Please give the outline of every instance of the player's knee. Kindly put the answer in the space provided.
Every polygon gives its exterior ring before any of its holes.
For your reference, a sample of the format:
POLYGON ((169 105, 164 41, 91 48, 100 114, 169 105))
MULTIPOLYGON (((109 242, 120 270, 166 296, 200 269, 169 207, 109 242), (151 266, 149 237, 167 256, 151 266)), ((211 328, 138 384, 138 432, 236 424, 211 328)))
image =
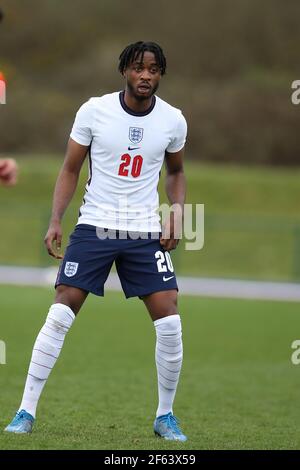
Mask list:
POLYGON ((175 316, 173 315, 178 315, 177 306, 178 305, 173 304, 169 304, 171 305, 162 306, 159 312, 159 315, 161 318, 175 316))
POLYGON ((161 303, 160 308, 160 312, 159 312, 161 317, 164 317, 176 315, 178 314, 177 303, 177 296, 175 296, 170 298, 166 301, 161 303))
POLYGON ((75 289, 69 286, 63 285, 59 285, 56 289, 55 303, 63 304, 70 308, 75 316, 78 313, 85 299, 86 295, 85 293, 81 295, 80 289, 75 289))
POLYGON ((50 308, 45 322, 46 326, 57 333, 65 335, 68 331, 72 324, 74 319, 74 314, 72 310, 66 305, 59 303, 54 303, 50 308))
POLYGON ((181 332, 181 321, 179 313, 174 315, 169 315, 165 317, 164 318, 163 327, 162 331, 167 332, 167 334, 177 334, 180 330, 181 332))
POLYGON ((175 344, 178 348, 178 352, 179 356, 182 352, 181 343, 182 334, 181 321, 179 314, 176 315, 171 315, 158 320, 154 323, 157 335, 161 343, 162 343, 168 346, 172 346, 175 344))

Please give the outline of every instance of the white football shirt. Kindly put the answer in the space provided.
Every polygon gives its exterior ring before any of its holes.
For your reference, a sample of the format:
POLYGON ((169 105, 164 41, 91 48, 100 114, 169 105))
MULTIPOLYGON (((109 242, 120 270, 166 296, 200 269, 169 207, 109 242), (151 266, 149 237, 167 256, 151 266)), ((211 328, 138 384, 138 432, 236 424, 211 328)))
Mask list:
POLYGON ((160 219, 158 212, 159 200, 157 189, 160 173, 166 151, 171 153, 177 152, 183 148, 186 140, 187 126, 181 111, 173 107, 158 97, 154 95, 151 106, 145 113, 135 113, 126 106, 123 91, 92 98, 81 106, 77 113, 70 137, 81 145, 90 146, 89 159, 89 179, 86 187, 86 191, 77 224, 87 224, 105 228, 143 232, 157 232, 161 230, 160 219))

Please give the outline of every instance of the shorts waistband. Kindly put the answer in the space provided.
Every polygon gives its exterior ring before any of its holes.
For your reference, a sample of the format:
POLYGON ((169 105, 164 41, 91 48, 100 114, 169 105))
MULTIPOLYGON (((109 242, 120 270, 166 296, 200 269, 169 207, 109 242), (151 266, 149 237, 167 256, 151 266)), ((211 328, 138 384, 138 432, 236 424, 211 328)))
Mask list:
POLYGON ((143 232, 130 230, 128 231, 95 226, 87 224, 77 224, 75 228, 87 230, 92 231, 96 231, 97 236, 101 239, 135 239, 133 240, 140 239, 150 239, 157 240, 161 237, 161 232, 143 232))

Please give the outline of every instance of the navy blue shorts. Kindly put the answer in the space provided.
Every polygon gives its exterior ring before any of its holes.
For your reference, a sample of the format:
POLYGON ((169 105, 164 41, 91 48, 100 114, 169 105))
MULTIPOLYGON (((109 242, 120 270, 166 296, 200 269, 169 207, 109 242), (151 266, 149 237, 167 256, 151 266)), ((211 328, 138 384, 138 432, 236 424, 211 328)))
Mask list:
POLYGON ((161 246, 158 233, 155 240, 152 233, 142 234, 144 238, 130 239, 127 232, 115 232, 117 238, 113 239, 108 238, 104 239, 99 238, 96 227, 84 224, 78 224, 70 237, 70 241, 59 269, 55 286, 62 284, 79 288, 100 296, 104 296, 104 286, 114 261, 126 299, 135 296, 141 297, 155 292, 173 289, 178 290, 175 274, 169 252, 165 251, 161 246))

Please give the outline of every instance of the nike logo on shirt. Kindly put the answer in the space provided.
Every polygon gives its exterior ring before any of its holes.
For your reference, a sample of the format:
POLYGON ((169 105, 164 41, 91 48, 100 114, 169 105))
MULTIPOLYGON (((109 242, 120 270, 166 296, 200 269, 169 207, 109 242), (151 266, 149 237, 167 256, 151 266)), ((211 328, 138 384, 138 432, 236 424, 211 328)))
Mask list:
POLYGON ((174 276, 168 277, 163 276, 163 281, 165 281, 165 282, 170 280, 170 279, 174 278, 174 276))
POLYGON ((138 149, 141 147, 132 147, 128 146, 128 149, 129 151, 138 149))

